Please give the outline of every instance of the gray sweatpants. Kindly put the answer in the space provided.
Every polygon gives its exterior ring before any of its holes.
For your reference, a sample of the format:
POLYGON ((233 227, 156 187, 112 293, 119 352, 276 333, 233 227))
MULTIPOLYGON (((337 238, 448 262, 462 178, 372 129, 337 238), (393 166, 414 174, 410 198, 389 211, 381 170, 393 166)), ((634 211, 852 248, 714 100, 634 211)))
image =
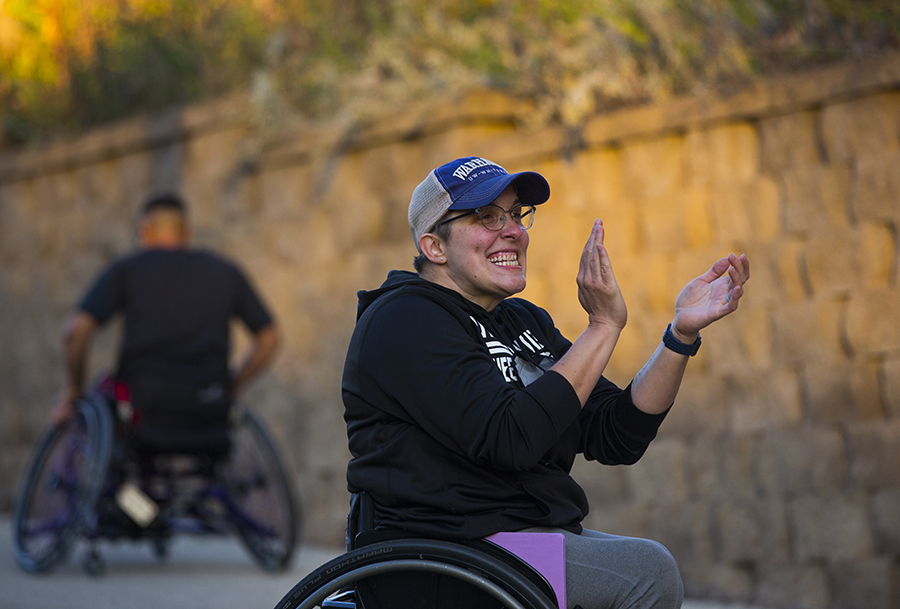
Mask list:
POLYGON ((613 535, 586 529, 579 535, 561 529, 545 528, 526 529, 535 532, 562 532, 566 539, 566 589, 568 609, 578 606, 584 609, 680 609, 684 594, 682 581, 675 560, 664 546, 651 540, 613 535))

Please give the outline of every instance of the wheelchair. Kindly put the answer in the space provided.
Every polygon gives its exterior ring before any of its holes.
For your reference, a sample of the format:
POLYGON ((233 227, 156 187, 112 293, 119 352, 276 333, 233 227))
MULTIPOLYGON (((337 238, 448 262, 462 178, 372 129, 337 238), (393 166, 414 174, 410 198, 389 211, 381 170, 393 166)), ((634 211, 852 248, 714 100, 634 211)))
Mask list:
POLYGON ((400 531, 369 528, 372 501, 363 494, 353 496, 347 531, 347 552, 316 569, 298 583, 284 596, 274 609, 446 609, 464 607, 471 609, 565 609, 565 555, 564 536, 559 533, 500 533, 484 539, 455 542, 418 538, 400 531))
POLYGON ((158 560, 167 557, 172 537, 177 534, 237 535, 257 564, 267 571, 285 570, 290 564, 300 529, 300 515, 291 483, 272 440, 262 420, 246 407, 236 404, 231 408, 220 438, 196 450, 183 448, 138 451, 128 437, 136 419, 110 391, 96 389, 75 404, 75 415, 65 424, 48 429, 37 444, 21 478, 13 516, 13 542, 16 561, 27 572, 46 572, 64 560, 78 538, 84 538, 90 546, 82 564, 87 572, 96 576, 106 569, 96 543, 101 540, 150 540, 158 560))

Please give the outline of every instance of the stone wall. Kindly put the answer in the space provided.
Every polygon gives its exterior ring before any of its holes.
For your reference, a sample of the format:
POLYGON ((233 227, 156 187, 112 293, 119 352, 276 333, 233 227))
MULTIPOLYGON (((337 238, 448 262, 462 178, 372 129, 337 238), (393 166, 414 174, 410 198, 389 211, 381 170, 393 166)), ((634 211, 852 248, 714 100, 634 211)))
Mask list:
MULTIPOLYGON (((691 363, 679 399, 644 458, 632 467, 602 467, 579 461, 575 474, 592 499, 586 526, 616 533, 648 536, 666 543, 679 561, 689 596, 746 600, 777 607, 900 608, 900 111, 900 56, 890 56, 597 117, 581 133, 515 128, 511 100, 491 95, 405 110, 399 118, 348 135, 335 129, 284 133, 277 142, 247 128, 246 106, 240 97, 114 125, 79 138, 0 157, 0 508, 9 508, 18 471, 44 422, 63 373, 58 330, 68 309, 102 265, 133 246, 135 204, 150 187, 178 186, 192 206, 197 242, 239 259, 274 309, 287 339, 276 364, 246 396, 271 423, 300 487, 308 542, 340 545, 347 500, 343 475, 347 454, 339 387, 343 359, 355 317, 355 290, 376 288, 390 268, 410 268, 415 251, 404 219, 410 192, 432 167, 460 155, 483 155, 513 170, 536 169, 547 177, 554 193, 532 230, 528 288, 523 295, 550 310, 565 335, 575 338, 587 321, 577 302, 574 275, 593 217, 604 218, 612 260, 630 310, 629 321, 606 375, 626 384, 659 342, 680 287, 730 251, 748 253, 753 275, 738 313, 704 332, 703 347, 691 363)), ((111 367, 118 330, 114 326, 100 335, 91 359, 95 369, 111 367)))

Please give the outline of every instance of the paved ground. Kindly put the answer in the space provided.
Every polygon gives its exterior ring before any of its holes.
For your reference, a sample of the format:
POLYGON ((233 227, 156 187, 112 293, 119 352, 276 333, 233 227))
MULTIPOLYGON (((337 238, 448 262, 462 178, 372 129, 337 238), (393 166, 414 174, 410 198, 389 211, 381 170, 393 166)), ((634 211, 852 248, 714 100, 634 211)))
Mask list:
MULTIPOLYGON (((149 544, 125 542, 100 544, 107 566, 105 575, 93 578, 84 572, 80 563, 86 548, 78 544, 67 562, 48 574, 31 575, 18 568, 12 552, 9 517, 0 517, 0 609, 216 609, 273 608, 286 592, 309 571, 340 553, 340 549, 304 547, 297 553, 293 566, 288 572, 275 575, 268 574, 257 568, 236 539, 181 537, 173 539, 169 560, 161 563, 156 560, 149 544)), ((753 609, 743 605, 725 605, 696 601, 686 601, 683 609, 753 609)))

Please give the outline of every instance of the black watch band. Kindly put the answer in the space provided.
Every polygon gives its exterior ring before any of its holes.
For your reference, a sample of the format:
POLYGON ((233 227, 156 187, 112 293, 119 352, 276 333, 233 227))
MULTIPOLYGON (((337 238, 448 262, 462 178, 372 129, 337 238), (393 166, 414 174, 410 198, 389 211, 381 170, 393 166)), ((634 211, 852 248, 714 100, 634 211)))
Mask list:
POLYGON ((696 341, 692 344, 686 344, 677 339, 671 331, 671 324, 669 324, 663 336, 663 343, 665 347, 679 354, 683 355, 694 356, 698 351, 701 344, 701 340, 699 332, 696 341))

